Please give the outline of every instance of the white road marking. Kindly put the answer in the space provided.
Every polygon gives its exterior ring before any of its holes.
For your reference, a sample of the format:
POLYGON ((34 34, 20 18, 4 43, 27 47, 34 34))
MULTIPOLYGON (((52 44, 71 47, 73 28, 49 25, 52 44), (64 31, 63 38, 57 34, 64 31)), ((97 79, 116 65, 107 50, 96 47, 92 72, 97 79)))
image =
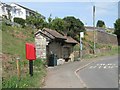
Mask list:
POLYGON ((111 66, 108 66, 108 68, 111 68, 111 66))
POLYGON ((102 67, 105 68, 107 68, 107 66, 102 67))
POLYGON ((99 70, 101 67, 103 66, 99 66, 99 70))
POLYGON ((94 67, 92 66, 89 67, 90 69, 94 67))
POLYGON ((115 66, 116 66, 116 64, 112 64, 115 66))
POLYGON ((98 66, 93 66, 93 68, 96 68, 98 66))
POLYGON ((90 66, 89 69, 93 69, 97 68, 101 69, 100 68, 106 69, 110 69, 118 67, 116 64, 110 64, 112 63, 106 64, 102 63, 104 64, 100 63, 102 64, 97 64, 93 66, 90 66))
POLYGON ((113 68, 113 66, 110 67, 113 68))
POLYGON ((83 88, 87 88, 87 85, 85 83, 77 73, 78 71, 86 67, 92 63, 94 62, 91 62, 87 64, 82 67, 79 68, 74 71, 75 74, 79 79, 83 86, 83 88))

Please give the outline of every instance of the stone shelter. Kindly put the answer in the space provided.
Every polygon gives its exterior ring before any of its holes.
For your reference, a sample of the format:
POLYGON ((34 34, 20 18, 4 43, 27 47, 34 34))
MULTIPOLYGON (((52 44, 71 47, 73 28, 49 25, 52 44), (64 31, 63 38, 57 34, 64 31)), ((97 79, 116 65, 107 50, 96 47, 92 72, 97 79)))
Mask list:
POLYGON ((45 59, 49 60, 49 56, 52 54, 55 54, 56 55, 58 59, 62 59, 61 58, 66 60, 67 62, 68 60, 73 61, 74 59, 73 47, 78 43, 78 42, 71 37, 69 36, 65 36, 59 33, 55 30, 52 30, 47 28, 43 28, 43 29, 36 32, 35 34, 35 38, 36 52, 37 58, 47 58, 45 59))

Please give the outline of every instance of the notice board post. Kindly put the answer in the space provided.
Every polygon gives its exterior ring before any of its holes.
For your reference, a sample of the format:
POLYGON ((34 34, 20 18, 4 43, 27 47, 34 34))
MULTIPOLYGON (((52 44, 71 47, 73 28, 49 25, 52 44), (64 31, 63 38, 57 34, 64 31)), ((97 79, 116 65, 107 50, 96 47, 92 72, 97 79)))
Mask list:
POLYGON ((82 38, 84 38, 84 32, 80 32, 80 59, 82 59, 83 54, 82 53, 83 47, 83 43, 82 38))

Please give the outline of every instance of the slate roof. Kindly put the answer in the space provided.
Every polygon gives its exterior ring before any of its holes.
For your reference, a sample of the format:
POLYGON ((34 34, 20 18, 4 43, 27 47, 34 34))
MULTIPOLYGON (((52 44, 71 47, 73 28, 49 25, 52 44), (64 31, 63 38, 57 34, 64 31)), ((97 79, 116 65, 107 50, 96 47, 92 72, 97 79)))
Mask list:
POLYGON ((77 44, 78 42, 71 37, 69 36, 64 36, 56 31, 56 30, 49 29, 47 28, 43 28, 43 30, 40 30, 35 33, 36 36, 39 32, 40 33, 50 38, 51 39, 60 39, 64 41, 65 43, 72 44, 77 44))
POLYGON ((47 34, 41 30, 39 30, 34 34, 36 35, 40 33, 45 36, 51 39, 56 39, 54 37, 47 34))
POLYGON ((77 44, 78 42, 76 40, 69 36, 66 37, 67 40, 65 40, 66 43, 70 43, 77 44))
MULTIPOLYGON (((56 38, 61 39, 62 39, 66 40, 66 38, 55 30, 52 30, 47 28, 43 28, 43 32, 46 31, 47 32, 56 38)), ((46 32, 46 34, 47 34, 47 33, 46 32)))

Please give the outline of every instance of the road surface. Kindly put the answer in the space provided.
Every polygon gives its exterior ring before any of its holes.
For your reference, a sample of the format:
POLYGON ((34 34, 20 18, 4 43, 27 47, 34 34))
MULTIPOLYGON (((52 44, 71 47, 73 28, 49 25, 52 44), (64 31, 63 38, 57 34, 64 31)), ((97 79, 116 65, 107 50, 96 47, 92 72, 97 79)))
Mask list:
POLYGON ((112 56, 110 57, 104 57, 88 60, 79 61, 71 62, 65 64, 60 66, 53 67, 49 67, 47 71, 49 71, 48 72, 47 76, 45 80, 45 84, 43 88, 85 88, 83 87, 92 88, 117 88, 118 86, 118 60, 117 56, 112 56))
POLYGON ((103 58, 99 61, 93 63, 89 65, 83 69, 78 72, 78 76, 79 75, 86 86, 88 88, 118 88, 118 57, 116 56, 112 57, 109 57, 103 58))
POLYGON ((60 66, 53 67, 49 67, 47 71, 48 71, 47 78, 46 76, 45 82, 45 86, 42 88, 83 88, 83 86, 81 82, 77 76, 76 77, 75 70, 79 68, 77 67, 83 66, 90 62, 91 61, 81 61, 83 62, 79 61, 74 61, 76 62, 72 62, 66 63, 60 66))

